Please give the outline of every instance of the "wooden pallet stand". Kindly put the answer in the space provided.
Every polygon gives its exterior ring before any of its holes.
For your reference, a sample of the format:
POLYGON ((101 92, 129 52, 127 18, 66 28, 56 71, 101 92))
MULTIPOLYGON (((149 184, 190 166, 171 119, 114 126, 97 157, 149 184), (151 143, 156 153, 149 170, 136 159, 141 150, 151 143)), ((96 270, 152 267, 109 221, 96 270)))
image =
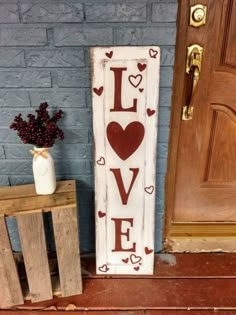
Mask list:
POLYGON ((0 308, 7 308, 14 305, 23 304, 27 294, 21 289, 25 286, 21 283, 15 258, 12 250, 7 228, 6 221, 6 216, 15 216, 17 222, 23 255, 26 274, 28 291, 32 302, 37 302, 51 299, 55 293, 52 283, 52 278, 50 272, 43 220, 43 212, 51 212, 56 249, 59 277, 60 289, 56 288, 58 296, 58 290, 61 297, 82 294, 82 286, 79 244, 76 193, 76 185, 74 180, 57 182, 57 188, 55 194, 43 196, 41 195, 36 195, 34 185, 26 185, 10 187, 0 187, 0 308))

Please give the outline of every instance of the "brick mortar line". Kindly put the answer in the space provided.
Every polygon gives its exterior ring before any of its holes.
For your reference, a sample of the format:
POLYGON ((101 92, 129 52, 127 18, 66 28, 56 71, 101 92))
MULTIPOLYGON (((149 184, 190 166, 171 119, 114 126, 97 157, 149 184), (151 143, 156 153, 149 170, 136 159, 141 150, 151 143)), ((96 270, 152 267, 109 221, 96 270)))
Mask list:
POLYGON ((7 159, 5 150, 4 145, 2 145, 3 153, 5 159, 7 159))
MULTIPOLYGON (((25 50, 26 52, 30 51, 39 50, 52 51, 63 50, 67 50, 74 49, 79 51, 83 51, 84 47, 85 48, 95 47, 92 45, 78 46, 74 45, 60 46, 47 47, 39 46, 34 45, 36 46, 0 46, 0 51, 1 49, 18 50, 25 50)), ((157 46, 168 49, 173 48, 176 46, 174 44, 170 44, 164 45, 162 44, 157 46)), ((123 47, 124 45, 114 45, 114 47, 123 47)), ((142 46, 140 45, 125 45, 127 46, 142 46)), ((108 45, 107 45, 105 46, 101 46, 104 47, 113 47, 108 45)), ((141 45, 144 46, 154 46, 152 45, 141 45)))
MULTIPOLYGON (((36 88, 38 87, 20 87, 12 88, 6 87, 1 89, 3 93, 5 90, 6 94, 7 92, 39 92, 38 89, 40 89, 40 92, 63 92, 63 90, 67 91, 71 90, 71 92, 75 92, 79 90, 84 90, 90 92, 91 88, 92 87, 56 87, 52 88, 48 87, 36 88), (14 90, 15 88, 15 91, 14 90)), ((160 87, 160 90, 164 89, 168 89, 172 90, 172 87, 160 87)))
MULTIPOLYGON (((109 3, 114 4, 121 4, 129 2, 127 3, 130 4, 141 4, 158 3, 162 4, 169 3, 177 3, 178 0, 135 0, 129 0, 126 2, 124 1, 126 0, 109 0, 109 3)), ((40 3, 45 4, 43 3, 49 4, 47 3, 53 4, 57 3, 54 1, 50 1, 44 0, 36 1, 22 0, 18 0, 18 3, 31 4, 40 3)), ((90 0, 79 0, 79 1, 79 3, 83 4, 92 5, 94 4, 94 2, 90 0)), ((107 4, 108 2, 108 0, 97 0, 95 4, 107 4)), ((74 0, 66 0, 69 4, 76 4, 78 3, 78 1, 74 0)), ((13 5, 16 2, 12 2, 13 5)), ((65 0, 64 1, 62 0, 61 2, 64 2, 65 0)))
MULTIPOLYGON (((82 67, 73 66, 69 67, 58 67, 60 66, 55 67, 51 67, 47 66, 43 67, 30 66, 26 67, 1 67, 0 65, 0 71, 6 72, 9 71, 20 71, 24 72, 37 71, 42 71, 46 70, 51 71, 59 71, 64 70, 66 71, 84 69, 89 69, 91 68, 86 66, 82 67), (29 70, 30 71, 25 71, 25 70, 29 70)), ((161 65, 160 68, 171 68, 174 66, 172 65, 161 65)))
POLYGON ((57 27, 78 27, 84 26, 82 28, 92 29, 95 28, 95 29, 99 28, 116 27, 125 28, 130 26, 131 28, 134 27, 140 28, 138 27, 150 28, 152 24, 155 27, 167 27, 167 26, 171 27, 176 28, 176 23, 175 21, 171 22, 153 22, 149 25, 145 22, 147 21, 141 22, 135 22, 125 21, 123 22, 87 22, 84 24, 81 22, 40 22, 42 23, 37 22, 33 23, 34 22, 28 23, 1 23, 0 21, 0 25, 10 29, 20 29, 25 27, 26 28, 39 28, 43 30, 48 28, 57 27), (84 27, 85 24, 86 27, 84 27))

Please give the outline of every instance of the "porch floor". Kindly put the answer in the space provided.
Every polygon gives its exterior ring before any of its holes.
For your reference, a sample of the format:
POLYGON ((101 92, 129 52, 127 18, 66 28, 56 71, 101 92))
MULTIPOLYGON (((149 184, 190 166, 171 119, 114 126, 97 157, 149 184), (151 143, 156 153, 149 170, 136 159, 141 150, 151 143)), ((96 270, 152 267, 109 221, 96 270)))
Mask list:
POLYGON ((155 256, 155 274, 152 276, 103 276, 95 274, 95 257, 87 255, 82 258, 83 282, 83 294, 76 296, 65 298, 57 298, 47 301, 33 304, 29 301, 13 310, 0 310, 0 315, 32 314, 37 315, 43 310, 47 315, 54 315, 56 310, 64 314, 69 314, 69 311, 76 311, 76 314, 105 315, 111 314, 124 315, 158 315, 171 314, 176 315, 195 314, 199 315, 214 314, 225 315, 236 314, 236 254, 232 253, 203 253, 199 254, 161 254, 155 256))

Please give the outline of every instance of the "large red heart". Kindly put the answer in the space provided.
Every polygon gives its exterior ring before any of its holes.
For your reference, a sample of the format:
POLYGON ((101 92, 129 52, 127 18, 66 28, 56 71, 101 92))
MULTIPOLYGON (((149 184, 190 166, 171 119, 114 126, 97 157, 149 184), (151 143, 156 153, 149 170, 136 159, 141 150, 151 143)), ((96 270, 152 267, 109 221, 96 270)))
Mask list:
POLYGON ((107 137, 110 144, 113 149, 119 157, 123 160, 125 160, 131 156, 138 148, 142 142, 144 136, 145 130, 143 124, 137 121, 135 121, 127 125, 125 129, 123 129, 119 123, 113 121, 108 124, 107 129, 107 137))

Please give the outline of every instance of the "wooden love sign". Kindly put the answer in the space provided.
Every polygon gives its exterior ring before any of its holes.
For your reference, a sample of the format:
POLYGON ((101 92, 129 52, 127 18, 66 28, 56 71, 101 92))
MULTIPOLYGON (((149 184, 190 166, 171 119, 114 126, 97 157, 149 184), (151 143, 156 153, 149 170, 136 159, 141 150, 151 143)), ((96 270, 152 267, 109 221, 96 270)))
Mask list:
POLYGON ((157 118, 159 90, 160 47, 98 47, 91 50, 92 82, 93 116, 93 125, 95 145, 95 192, 96 238, 96 262, 98 274, 153 274, 154 244, 155 190, 157 131, 157 118))

